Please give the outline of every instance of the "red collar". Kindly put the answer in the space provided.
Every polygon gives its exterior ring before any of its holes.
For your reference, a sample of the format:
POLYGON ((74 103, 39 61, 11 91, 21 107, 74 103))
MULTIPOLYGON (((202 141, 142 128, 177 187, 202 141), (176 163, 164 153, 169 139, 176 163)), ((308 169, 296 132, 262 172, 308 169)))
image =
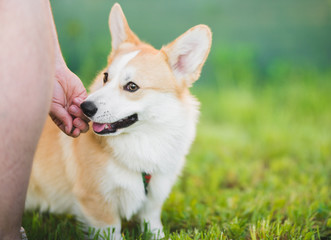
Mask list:
POLYGON ((145 193, 147 196, 148 192, 148 186, 152 176, 151 175, 144 172, 143 171, 142 175, 144 187, 145 193))

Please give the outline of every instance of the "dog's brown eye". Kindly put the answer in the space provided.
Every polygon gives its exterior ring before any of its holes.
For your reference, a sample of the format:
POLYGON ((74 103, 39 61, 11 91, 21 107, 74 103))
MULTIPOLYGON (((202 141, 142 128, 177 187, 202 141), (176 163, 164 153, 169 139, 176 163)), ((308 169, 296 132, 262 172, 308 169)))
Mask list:
POLYGON ((106 72, 104 72, 103 82, 106 83, 108 80, 108 73, 106 72))
POLYGON ((139 86, 132 82, 127 83, 124 87, 124 90, 131 92, 134 92, 138 90, 139 88, 139 86))

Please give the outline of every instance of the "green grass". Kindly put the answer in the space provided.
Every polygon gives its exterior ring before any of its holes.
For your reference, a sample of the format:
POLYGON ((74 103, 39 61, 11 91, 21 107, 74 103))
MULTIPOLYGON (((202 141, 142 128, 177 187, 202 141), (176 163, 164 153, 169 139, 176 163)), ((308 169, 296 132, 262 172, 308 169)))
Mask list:
MULTIPOLYGON (((315 80, 301 81, 292 77, 278 85, 270 81, 262 86, 228 86, 215 89, 201 87, 193 89, 202 103, 202 111, 196 139, 189 155, 185 169, 164 206, 162 218, 169 239, 327 239, 331 239, 331 92, 330 74, 320 74, 315 80)), ((25 213, 23 224, 30 239, 82 239, 81 226, 72 216, 31 213, 25 213)), ((145 239, 138 229, 138 224, 134 221, 124 223, 123 232, 127 239, 145 239)))

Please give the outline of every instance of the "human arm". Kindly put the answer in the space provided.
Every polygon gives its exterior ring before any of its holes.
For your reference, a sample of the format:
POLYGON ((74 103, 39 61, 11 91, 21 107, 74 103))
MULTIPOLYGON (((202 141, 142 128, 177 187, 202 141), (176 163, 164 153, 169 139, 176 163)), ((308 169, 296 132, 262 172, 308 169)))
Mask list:
MULTIPOLYGON (((87 96, 86 91, 80 79, 67 67, 61 51, 54 22, 52 19, 52 31, 55 53, 55 75, 53 89, 53 97, 52 97, 49 115, 58 127, 66 134, 73 137, 78 137, 82 133, 86 132, 89 128, 88 123, 89 120, 85 117, 80 107, 81 104, 87 96)), ((52 17, 50 4, 48 1, 48 10, 52 17)))

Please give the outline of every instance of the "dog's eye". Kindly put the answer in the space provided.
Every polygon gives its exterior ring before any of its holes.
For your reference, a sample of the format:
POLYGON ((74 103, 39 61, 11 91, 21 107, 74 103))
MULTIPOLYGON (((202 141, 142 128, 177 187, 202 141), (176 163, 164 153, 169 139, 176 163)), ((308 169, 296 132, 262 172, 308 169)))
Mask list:
POLYGON ((124 90, 131 92, 134 92, 138 90, 139 88, 139 86, 132 82, 127 83, 124 87, 124 90))
POLYGON ((103 82, 106 83, 108 80, 108 73, 106 72, 104 72, 103 82))

